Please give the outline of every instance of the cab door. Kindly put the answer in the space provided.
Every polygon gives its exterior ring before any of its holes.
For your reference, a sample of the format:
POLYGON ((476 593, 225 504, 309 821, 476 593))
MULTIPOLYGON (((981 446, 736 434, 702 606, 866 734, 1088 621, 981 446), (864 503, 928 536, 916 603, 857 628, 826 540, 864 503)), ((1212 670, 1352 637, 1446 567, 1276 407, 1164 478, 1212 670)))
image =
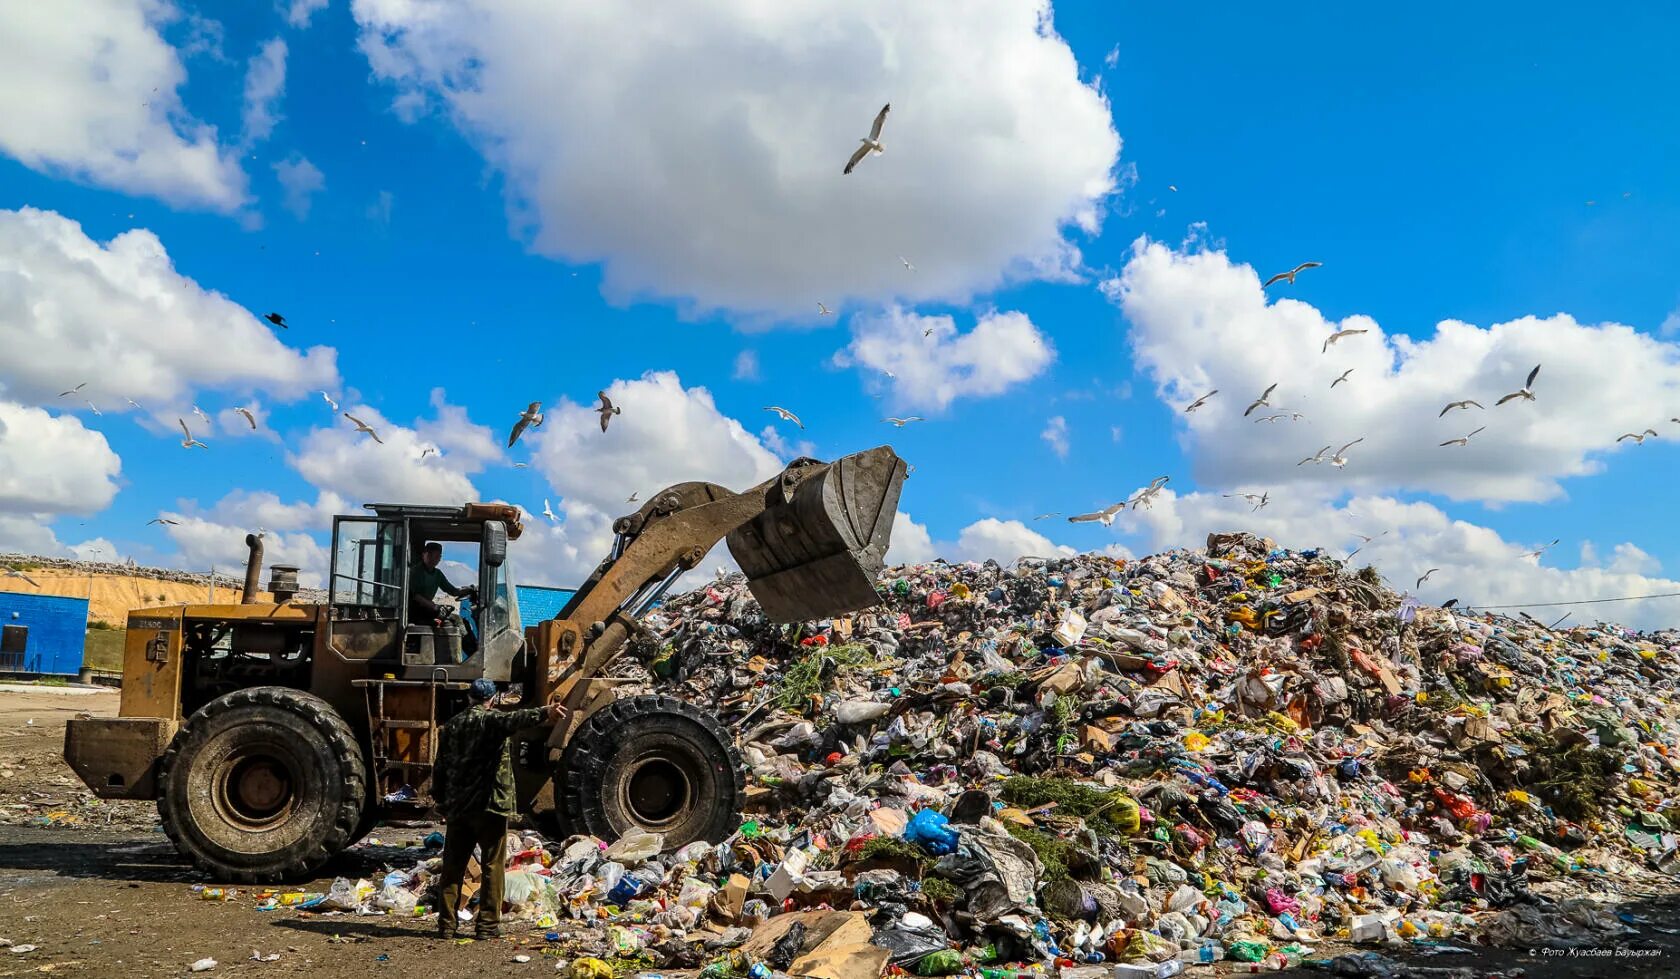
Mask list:
POLYGON ((401 520, 358 516, 334 517, 333 552, 329 585, 328 648, 347 662, 397 657, 407 602, 406 548, 401 520))

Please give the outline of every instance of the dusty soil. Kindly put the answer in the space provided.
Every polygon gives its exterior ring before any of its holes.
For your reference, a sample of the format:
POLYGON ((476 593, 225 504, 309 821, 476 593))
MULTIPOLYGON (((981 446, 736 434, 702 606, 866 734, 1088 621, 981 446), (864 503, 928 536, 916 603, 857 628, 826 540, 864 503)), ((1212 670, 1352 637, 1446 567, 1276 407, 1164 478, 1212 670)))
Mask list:
MULTIPOLYGON (((220 964, 205 975, 309 976, 315 979, 430 977, 457 974, 533 976, 553 974, 555 959, 544 955, 543 935, 535 930, 488 942, 445 944, 430 936, 436 919, 310 915, 284 909, 259 913, 251 888, 226 902, 204 902, 191 888, 207 882, 176 854, 156 825, 155 808, 150 803, 98 803, 60 760, 65 720, 83 711, 114 715, 118 698, 114 690, 85 695, 0 688, 0 945, 36 945, 36 950, 20 954, 0 949, 0 976, 186 976, 192 962, 209 956, 220 964), (277 962, 252 962, 253 952, 281 954, 277 962), (518 954, 530 955, 529 963, 512 962, 518 954)), ((1458 969, 1463 977, 1517 970, 1534 979, 1680 975, 1680 898, 1629 904, 1624 910, 1641 921, 1639 936, 1603 950, 1564 952, 1477 949, 1473 954, 1410 959, 1423 970, 1458 969)), ((402 847, 426 834, 428 827, 376 830, 381 845, 357 847, 328 866, 320 879, 299 889, 326 890, 334 876, 377 878, 387 866, 412 866, 417 854, 402 847)), ((1236 964, 1185 972, 1188 977, 1238 974, 1236 964)), ((1323 976, 1319 971, 1295 970, 1274 975, 1323 976)))

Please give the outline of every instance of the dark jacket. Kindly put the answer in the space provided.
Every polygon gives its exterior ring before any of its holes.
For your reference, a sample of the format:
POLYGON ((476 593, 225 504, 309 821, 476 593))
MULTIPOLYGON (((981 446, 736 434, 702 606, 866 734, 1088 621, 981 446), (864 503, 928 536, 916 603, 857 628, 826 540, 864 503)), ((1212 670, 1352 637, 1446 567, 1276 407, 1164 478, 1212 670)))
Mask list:
POLYGON ((517 809, 508 738, 517 731, 542 724, 545 712, 541 707, 515 711, 497 711, 486 705, 476 705, 446 722, 440 733, 440 743, 433 777, 432 794, 436 807, 447 818, 486 811, 512 816, 517 809))

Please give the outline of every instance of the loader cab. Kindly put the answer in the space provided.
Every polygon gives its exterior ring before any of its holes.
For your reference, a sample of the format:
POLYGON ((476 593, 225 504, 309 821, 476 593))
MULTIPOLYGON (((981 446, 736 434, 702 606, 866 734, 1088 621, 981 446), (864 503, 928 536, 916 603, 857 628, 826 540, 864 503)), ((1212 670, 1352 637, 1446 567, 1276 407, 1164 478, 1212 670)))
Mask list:
MULTIPOLYGON (((511 524, 517 534, 517 513, 501 514, 504 508, 475 504, 459 507, 370 504, 371 515, 339 516, 334 519, 328 648, 345 661, 366 663, 368 675, 390 675, 398 679, 463 681, 483 676, 506 681, 524 639, 507 551, 511 524), (438 542, 444 551, 440 569, 455 588, 476 587, 476 597, 458 601, 459 620, 440 627, 412 613, 410 590, 427 542, 438 542)), ((436 598, 445 603, 452 600, 441 591, 436 598)))

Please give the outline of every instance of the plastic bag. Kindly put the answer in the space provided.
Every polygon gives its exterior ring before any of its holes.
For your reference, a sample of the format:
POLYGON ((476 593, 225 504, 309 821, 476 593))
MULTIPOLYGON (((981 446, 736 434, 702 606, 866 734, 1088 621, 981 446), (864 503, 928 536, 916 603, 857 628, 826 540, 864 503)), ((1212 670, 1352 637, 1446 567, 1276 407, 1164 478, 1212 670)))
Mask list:
POLYGON ((892 705, 888 703, 866 700, 848 700, 839 704, 836 709, 836 717, 841 724, 853 724, 862 723, 878 719, 890 712, 892 705))
POLYGON ((920 846, 929 853, 937 856, 954 852, 960 836, 957 831, 949 826, 947 817, 933 809, 922 809, 915 813, 905 830, 904 839, 920 846))
POLYGON ((323 910, 356 911, 374 894, 374 886, 367 880, 351 881, 345 878, 336 878, 331 886, 326 896, 316 907, 323 910))
POLYGON ((664 844, 664 834, 642 832, 633 830, 624 835, 608 848, 605 855, 607 859, 621 862, 628 866, 642 862, 660 853, 664 844))
POLYGON ((418 895, 397 885, 387 885, 379 891, 374 900, 374 906, 391 913, 401 915, 412 914, 418 902, 418 895))

